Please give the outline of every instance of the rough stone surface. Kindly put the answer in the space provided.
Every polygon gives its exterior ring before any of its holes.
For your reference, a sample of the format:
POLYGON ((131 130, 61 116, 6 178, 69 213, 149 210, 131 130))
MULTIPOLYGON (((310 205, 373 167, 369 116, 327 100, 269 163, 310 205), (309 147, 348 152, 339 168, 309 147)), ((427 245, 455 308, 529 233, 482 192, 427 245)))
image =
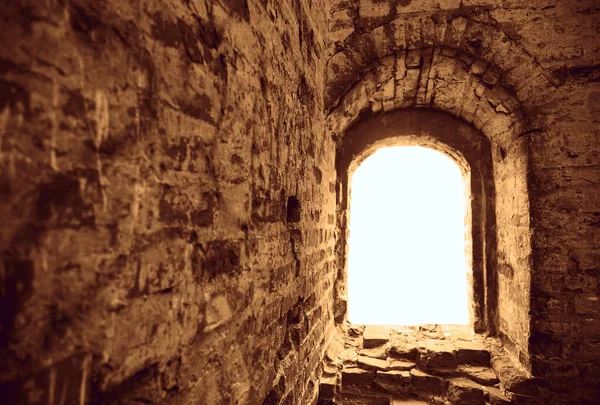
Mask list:
POLYGON ((359 356, 357 360, 357 364, 363 369, 382 370, 387 370, 389 367, 389 363, 385 360, 377 359, 365 356, 359 356))
POLYGON ((456 359, 459 364, 463 364, 487 367, 490 365, 490 352, 480 343, 474 342, 458 341, 456 344, 456 359))
POLYGON ((388 362, 389 364, 388 369, 391 370, 402 370, 404 371, 409 370, 415 367, 416 365, 415 363, 407 361, 403 361, 390 358, 388 358, 388 362))
POLYGON ((335 397, 336 391, 337 377, 333 376, 331 377, 322 377, 319 382, 319 399, 326 400, 332 399, 335 397))
POLYGON ((358 385, 369 386, 373 381, 375 376, 375 372, 358 368, 345 368, 342 372, 342 385, 343 389, 348 385, 358 385))
MULTIPOLYGON (((597 102, 600 98, 597 38, 598 6, 593 0, 566 2, 537 0, 532 2, 484 0, 452 1, 382 1, 368 18, 357 1, 337 2, 336 10, 349 10, 356 30, 344 41, 337 44, 327 74, 325 101, 330 129, 341 140, 357 125, 413 106, 443 111, 471 124, 492 141, 494 195, 495 233, 486 243, 497 243, 486 256, 473 256, 496 268, 480 280, 473 279, 474 297, 479 289, 490 291, 476 311, 476 329, 490 329, 501 337, 503 345, 528 372, 547 381, 545 402, 593 401, 599 395, 598 340, 598 281, 600 257, 598 240, 599 142, 597 102), (351 68, 351 74, 328 74, 335 71, 336 57, 341 54, 348 56, 344 63, 351 68), (394 92, 389 86, 391 76, 395 82, 394 92), (393 55, 395 64, 384 62, 393 55), (563 379, 571 383, 558 384, 563 379)), ((339 260, 344 263, 343 240, 338 244, 339 260)), ((344 217, 338 216, 344 239, 344 217)), ((346 192, 341 179, 340 194, 346 192)), ((348 145, 341 141, 340 151, 348 145)))
POLYGON ((132 403, 163 404, 310 404, 316 396, 324 347, 333 324, 332 299, 335 200, 331 189, 335 181, 333 144, 324 127, 322 91, 326 60, 326 5, 322 0, 265 2, 248 0, 132 1, 5 1, 0 12, 0 276, 0 402, 28 404, 132 403))
POLYGON ((478 383, 483 385, 490 386, 494 385, 499 382, 499 380, 495 372, 490 368, 486 367, 469 366, 467 367, 461 367, 460 372, 466 377, 478 383))
POLYGON ((375 383, 382 388, 387 391, 393 393, 399 394, 403 393, 407 393, 409 388, 411 384, 411 376, 409 371, 397 371, 393 370, 391 371, 377 371, 375 379, 375 383))
POLYGON ((391 332, 389 328, 371 325, 370 325, 365 328, 363 335, 363 344, 365 348, 372 348, 383 345, 389 341, 391 332))
POLYGON ((448 389, 448 397, 451 403, 465 405, 484 405, 485 401, 484 397, 484 393, 481 387, 476 383, 467 379, 459 378, 454 379, 450 379, 448 389))
POLYGON ((439 395, 443 392, 444 388, 444 381, 440 378, 426 373, 422 371, 413 368, 410 372, 411 376, 411 384, 413 389, 415 393, 424 393, 434 395, 439 395))
MULTIPOLYGON (((127 0, 6 1, 0 11, 0 354, 0 397, 5 403, 194 404, 315 404, 325 361, 334 361, 328 374, 358 359, 356 348, 388 347, 387 338, 376 335, 335 343, 334 329, 344 322, 347 300, 345 268, 349 169, 376 147, 405 142, 433 147, 457 159, 470 171, 472 262, 469 295, 472 331, 498 337, 508 359, 491 361, 507 397, 489 394, 490 403, 594 404, 600 396, 600 91, 599 6, 596 0, 280 0, 127 0)), ((388 355, 451 374, 455 363, 488 366, 487 350, 456 346, 452 352, 429 350, 405 336, 400 343, 391 336, 388 355)), ((390 394, 377 392, 370 403, 390 404, 390 394)), ((360 395, 351 392, 343 401, 360 404, 360 395)), ((445 392, 426 400, 443 404, 445 392)))

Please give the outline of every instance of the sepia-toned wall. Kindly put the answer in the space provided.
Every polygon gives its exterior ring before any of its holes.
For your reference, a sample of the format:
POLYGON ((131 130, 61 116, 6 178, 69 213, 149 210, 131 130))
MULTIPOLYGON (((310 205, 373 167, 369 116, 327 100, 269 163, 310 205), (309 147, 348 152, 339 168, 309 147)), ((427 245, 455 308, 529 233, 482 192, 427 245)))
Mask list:
POLYGON ((490 139, 495 193, 495 228, 483 231, 498 248, 495 257, 484 258, 498 291, 485 299, 484 316, 502 338, 505 348, 540 381, 540 392, 558 403, 583 403, 597 399, 600 376, 600 64, 600 5, 594 0, 208 0, 157 1, 9 0, 0 12, 0 372, 0 395, 8 403, 301 404, 315 402, 323 355, 334 328, 334 318, 343 319, 343 266, 335 252, 339 236, 336 200, 336 148, 352 125, 394 110, 413 107, 441 111, 459 118, 490 139))
POLYGON ((146 403, 245 404, 275 403, 304 404, 315 398, 326 331, 331 329, 334 228, 334 166, 332 142, 327 138, 323 118, 322 87, 325 58, 325 6, 322 1, 215 0, 91 2, 90 1, 13 1, 2 8, 0 40, 0 198, 2 263, 0 375, 4 403, 146 403))
POLYGON ((600 342, 599 258, 600 134, 597 102, 600 83, 598 36, 600 24, 600 8, 596 1, 583 0, 571 2, 545 1, 459 1, 363 0, 359 1, 332 1, 328 25, 329 53, 325 99, 330 131, 339 139, 343 139, 348 128, 397 109, 416 107, 444 111, 473 125, 491 140, 496 194, 497 257, 490 260, 498 280, 496 325, 506 347, 534 376, 547 378, 543 390, 554 393, 553 400, 575 403, 594 398, 598 393, 600 342))

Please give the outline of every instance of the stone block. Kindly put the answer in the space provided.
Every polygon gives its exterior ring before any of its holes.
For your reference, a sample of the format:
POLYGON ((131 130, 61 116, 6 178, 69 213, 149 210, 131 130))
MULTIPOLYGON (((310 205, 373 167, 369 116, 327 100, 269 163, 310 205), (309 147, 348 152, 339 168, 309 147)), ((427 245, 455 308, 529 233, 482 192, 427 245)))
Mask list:
POLYGON ((390 392, 397 393, 406 393, 409 386, 410 386, 411 380, 410 371, 399 371, 394 370, 390 371, 376 371, 375 381, 376 385, 390 392))
POLYGON ((454 354, 454 346, 451 341, 430 339, 425 342, 425 350, 421 353, 420 362, 424 368, 455 368, 457 364, 454 354))
POLYGON ((411 383, 413 392, 418 393, 425 393, 435 395, 440 395, 444 390, 444 381, 440 378, 426 373, 416 369, 412 369, 410 372, 411 376, 411 383))
POLYGON ((358 366, 364 369, 369 370, 387 370, 389 366, 388 362, 386 360, 378 359, 373 358, 365 356, 359 356, 357 362, 358 366))
POLYGON ((323 370, 323 375, 326 376, 330 377, 331 376, 337 375, 337 374, 339 370, 337 366, 328 363, 324 365, 323 370))
POLYGON ((402 342, 397 342, 392 345, 389 351, 390 356, 397 358, 404 359, 412 361, 417 361, 419 358, 419 352, 415 344, 415 343, 400 341, 402 342))
POLYGON ((393 399, 391 403, 391 405, 427 405, 429 404, 425 401, 420 400, 416 399, 393 399))
POLYGON ((504 355, 495 357, 492 362, 492 368, 498 377, 503 388, 513 393, 524 395, 533 396, 537 395, 538 391, 532 379, 527 376, 523 371, 515 365, 509 357, 504 355))
POLYGON ((407 53, 405 60, 405 65, 407 69, 411 69, 418 68, 421 66, 422 60, 421 54, 421 50, 409 50, 407 53))
POLYGON ((334 376, 331 377, 322 377, 319 382, 319 399, 333 399, 336 392, 337 378, 334 376))
POLYGON ((370 0, 360 0, 359 5, 359 16, 362 18, 381 18, 386 16, 391 13, 391 6, 390 2, 386 1, 370 0))
POLYGON ((505 396, 499 388, 493 387, 486 387, 485 389, 488 395, 488 402, 492 405, 506 405, 510 404, 510 400, 505 396))
POLYGON ((490 354, 489 352, 482 343, 462 341, 458 341, 456 344, 456 358, 458 363, 464 365, 474 365, 478 366, 489 367, 490 363, 490 354))
POLYGON ((391 370, 407 371, 413 369, 416 365, 414 362, 398 360, 394 359, 390 357, 390 358, 387 359, 389 364, 388 369, 391 370))
POLYGON ((364 370, 360 368, 356 367, 350 367, 342 370, 342 386, 351 385, 358 385, 367 386, 371 385, 374 379, 375 375, 373 371, 364 370))
POLYGON ((583 315, 596 315, 600 314, 600 298, 595 294, 586 294, 576 298, 575 303, 575 313, 583 315))
POLYGON ((390 329, 385 327, 370 325, 365 328, 365 330, 363 333, 363 348, 372 348, 383 345, 389 341, 390 335, 390 329))
POLYGON ((478 76, 482 76, 485 72, 487 68, 487 62, 481 59, 477 59, 471 66, 471 73, 478 76))
POLYGON ((462 378, 449 379, 448 398, 452 404, 469 405, 484 405, 485 402, 484 393, 480 385, 470 380, 462 378))
POLYGON ((379 359, 386 359, 387 357, 387 349, 385 345, 384 345, 368 349, 364 349, 359 352, 359 355, 379 359))
POLYGON ((490 386, 494 385, 500 381, 492 369, 488 367, 472 366, 468 366, 466 367, 461 367, 460 371, 463 376, 483 385, 490 386))

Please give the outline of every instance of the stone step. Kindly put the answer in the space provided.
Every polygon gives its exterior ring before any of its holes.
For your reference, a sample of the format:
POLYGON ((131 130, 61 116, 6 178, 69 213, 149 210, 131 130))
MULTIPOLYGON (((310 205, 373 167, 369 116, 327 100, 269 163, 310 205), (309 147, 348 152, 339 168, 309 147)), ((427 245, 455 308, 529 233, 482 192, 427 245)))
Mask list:
POLYGON ((492 369, 488 367, 472 366, 464 366, 460 368, 460 374, 464 377, 468 378, 480 384, 487 386, 492 386, 498 383, 499 379, 496 374, 492 369))
POLYGON ((409 392, 411 384, 411 375, 409 371, 400 371, 393 370, 389 371, 377 371, 375 378, 375 384, 384 390, 396 394, 405 394, 409 392))
POLYGON ((419 343, 411 341, 395 341, 389 345, 388 354, 392 357, 417 362, 421 368, 425 369, 438 368, 455 368, 461 365, 467 365, 485 367, 489 367, 491 358, 490 352, 486 348, 484 344, 480 342, 472 342, 459 340, 455 341, 442 339, 426 339, 419 343))
POLYGON ((444 390, 444 381, 442 378, 431 375, 417 369, 413 369, 410 371, 411 377, 411 388, 413 393, 424 393, 434 395, 441 395, 444 390))
POLYGON ((485 405, 485 396, 483 388, 478 384, 473 381, 463 378, 453 378, 448 381, 448 386, 447 395, 448 399, 452 404, 469 405, 485 405))
POLYGON ((319 384, 319 400, 330 400, 334 398, 336 393, 337 377, 332 375, 331 377, 321 377, 319 384))
POLYGON ((372 348, 386 344, 390 340, 391 329, 387 327, 372 325, 367 325, 363 333, 363 347, 366 349, 372 348))
POLYGON ((375 372, 366 370, 356 367, 350 367, 342 369, 342 389, 348 385, 356 385, 367 386, 371 385, 375 376, 375 372))
POLYGON ((393 399, 390 404, 391 405, 428 405, 428 403, 424 401, 416 399, 393 399))

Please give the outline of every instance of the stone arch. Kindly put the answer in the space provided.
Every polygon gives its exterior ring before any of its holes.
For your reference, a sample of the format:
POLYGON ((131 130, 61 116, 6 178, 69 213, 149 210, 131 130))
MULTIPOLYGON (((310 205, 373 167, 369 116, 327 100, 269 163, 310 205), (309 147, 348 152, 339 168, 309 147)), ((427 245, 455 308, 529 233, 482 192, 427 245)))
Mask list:
MULTIPOLYGON (((489 140, 469 125, 449 115, 425 109, 407 109, 394 111, 359 123, 350 129, 339 145, 336 161, 336 168, 338 175, 338 207, 343 214, 339 219, 341 232, 338 250, 342 263, 346 261, 347 248, 346 243, 350 191, 349 176, 364 160, 378 149, 387 146, 420 145, 442 152, 453 160, 461 170, 472 202, 467 213, 466 226, 470 227, 473 243, 467 252, 472 264, 472 271, 469 276, 472 287, 469 294, 471 322, 473 329, 478 332, 495 332, 496 283, 493 263, 490 259, 494 256, 496 247, 494 234, 484 231, 489 228, 495 229, 494 204, 494 186, 493 182, 491 148, 489 140), (485 260, 491 261, 486 265, 485 260), (486 269, 490 270, 486 275, 486 269)), ((341 272, 339 281, 344 284, 346 280, 346 272, 341 272)))
MULTIPOLYGON (((434 14, 415 13, 399 17, 394 8, 385 9, 377 15, 361 16, 360 11, 351 8, 333 11, 330 23, 331 55, 327 63, 325 105, 328 110, 333 109, 341 96, 358 81, 360 76, 373 62, 399 52, 420 51, 431 58, 434 54, 429 50, 443 48, 452 53, 476 70, 483 70, 482 74, 491 83, 499 82, 513 93, 519 101, 525 105, 527 101, 541 100, 545 91, 560 85, 562 81, 561 77, 543 67, 508 35, 502 31, 486 8, 470 8, 442 10, 434 14)), ((432 63, 425 58, 424 64, 432 63)))
MULTIPOLYGON (((403 50, 381 58, 360 73, 358 81, 342 95, 327 117, 329 131, 338 144, 338 158, 345 153, 348 133, 396 110, 412 108, 436 110, 454 116, 478 131, 489 140, 493 172, 488 181, 493 180, 495 192, 485 196, 494 199, 494 222, 479 222, 490 238, 495 232, 496 241, 485 241, 487 246, 495 246, 495 252, 483 250, 485 267, 483 273, 489 282, 479 295, 486 295, 482 317, 484 326, 475 329, 499 334, 508 349, 518 356, 524 365, 529 366, 528 341, 530 326, 529 318, 531 271, 531 237, 527 180, 528 166, 528 141, 524 135, 533 130, 520 99, 499 80, 500 73, 490 74, 490 66, 465 57, 454 48, 435 48, 403 50), (498 279, 497 290, 493 290, 494 279, 498 279)), ((344 199, 347 188, 343 183, 348 168, 338 165, 338 224, 340 232, 338 250, 341 269, 345 266, 344 248, 346 227, 344 199)), ((344 296, 344 275, 342 270, 337 296, 344 296)))

